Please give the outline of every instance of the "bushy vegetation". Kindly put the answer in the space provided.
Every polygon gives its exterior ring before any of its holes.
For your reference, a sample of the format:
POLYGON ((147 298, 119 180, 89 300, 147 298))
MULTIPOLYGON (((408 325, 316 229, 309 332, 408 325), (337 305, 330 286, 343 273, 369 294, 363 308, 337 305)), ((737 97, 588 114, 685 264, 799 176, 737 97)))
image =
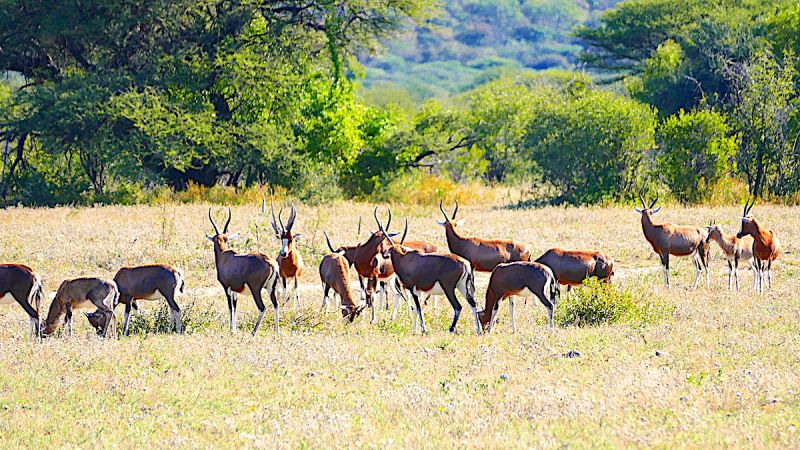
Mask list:
POLYGON ((671 2, 664 0, 625 1, 605 12, 614 2, 590 2, 586 8, 554 2, 444 2, 444 13, 436 15, 429 0, 283 2, 154 2, 144 9, 132 4, 53 2, 30 8, 26 2, 11 1, 0 15, 0 28, 8 31, 0 44, 0 70, 8 74, 0 89, 0 202, 32 205, 161 202, 171 198, 186 201, 218 192, 215 202, 231 200, 222 185, 239 194, 274 192, 312 203, 344 198, 435 202, 444 197, 460 196, 458 185, 502 184, 531 187, 532 203, 605 203, 632 200, 640 190, 656 190, 684 203, 711 202, 749 194, 788 201, 800 198, 798 97, 797 18, 800 7, 787 0, 764 2, 671 2), (437 66, 442 79, 455 86, 456 73, 440 60, 470 61, 475 79, 450 93, 423 101, 402 87, 363 88, 364 55, 388 38, 393 53, 402 47, 406 57, 437 66), (578 52, 592 73, 553 69, 534 72, 519 67, 563 67, 538 60, 548 56, 527 42, 569 47, 568 55, 578 52), (490 59, 475 52, 474 47, 499 49, 490 59), (415 23, 412 41, 397 36, 415 23), (439 46, 437 33, 453 42, 455 47, 439 46), (516 69, 501 69, 507 60, 521 61, 516 69))
POLYGON ((620 286, 616 284, 610 284, 591 278, 585 282, 584 286, 573 290, 570 300, 563 294, 561 301, 557 306, 554 320, 558 325, 565 326, 573 325, 578 326, 588 326, 617 323, 650 324, 669 318, 676 307, 663 299, 641 290, 637 293, 629 286, 620 286))

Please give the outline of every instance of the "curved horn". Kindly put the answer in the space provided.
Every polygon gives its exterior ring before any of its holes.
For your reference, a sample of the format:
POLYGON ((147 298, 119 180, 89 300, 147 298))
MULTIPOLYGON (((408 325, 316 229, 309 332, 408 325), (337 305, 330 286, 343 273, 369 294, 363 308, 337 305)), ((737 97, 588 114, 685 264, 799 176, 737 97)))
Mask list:
POLYGON ((643 194, 640 190, 639 197, 639 198, 641 202, 644 209, 648 209, 648 207, 643 195, 643 194))
POLYGON ((362 220, 362 218, 360 215, 359 218, 357 230, 357 237, 360 236, 362 220))
POLYGON ((218 235, 220 234, 217 225, 214 220, 212 216, 211 208, 209 208, 208 211, 208 216, 211 223, 215 231, 215 234, 218 235))
POLYGON ((286 226, 284 224, 282 220, 282 212, 283 208, 281 207, 279 211, 278 219, 282 231, 284 231, 286 230, 286 226))
POLYGON ((230 208, 227 208, 229 213, 228 218, 223 228, 223 234, 227 233, 228 232, 228 228, 232 218, 232 213, 230 208))
POLYGON ((656 195, 656 197, 652 203, 651 203, 649 208, 652 209, 656 204, 660 196, 658 195, 656 195))
POLYGON ((388 232, 389 231, 392 218, 392 215, 390 207, 387 207, 388 213, 388 219, 387 223, 385 227, 385 232, 388 232))
POLYGON ((750 212, 755 203, 755 198, 751 196, 746 203, 744 212, 744 216, 747 216, 750 212))
POLYGON ((272 217, 272 222, 271 224, 275 233, 278 235, 282 234, 281 233, 281 229, 280 231, 277 224, 277 220, 274 213, 274 206, 272 202, 270 202, 270 209, 272 217))
POLYGON ((289 218, 287 222, 286 231, 291 231, 293 227, 296 217, 296 209, 293 204, 291 206, 291 210, 289 218))
POLYGON ((327 234, 326 231, 323 231, 324 236, 326 241, 329 248, 332 253, 336 253, 327 234))
POLYGON ((456 215, 458 211, 459 207, 458 201, 456 199, 455 202, 455 209, 453 213, 451 221, 452 220, 456 220, 456 215))
POLYGON ((405 221, 405 225, 404 230, 402 237, 400 241, 400 245, 403 245, 405 239, 407 234, 408 228, 408 220, 406 217, 405 221))
POLYGON ((449 219, 447 214, 443 208, 442 203, 441 199, 439 207, 441 211, 445 218, 445 222, 447 222, 451 219, 449 219))
POLYGON ((375 220, 377 224, 379 232, 380 231, 384 231, 384 230, 383 226, 378 218, 377 213, 377 211, 378 207, 376 206, 373 213, 375 220))

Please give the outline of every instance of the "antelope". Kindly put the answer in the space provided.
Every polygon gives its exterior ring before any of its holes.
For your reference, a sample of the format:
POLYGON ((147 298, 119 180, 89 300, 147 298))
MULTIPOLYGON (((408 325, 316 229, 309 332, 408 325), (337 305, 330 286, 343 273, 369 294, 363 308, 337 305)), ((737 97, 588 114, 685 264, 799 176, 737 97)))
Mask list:
POLYGON ((163 264, 154 264, 135 267, 122 267, 113 278, 119 290, 119 303, 125 304, 123 335, 128 336, 130 315, 132 307, 138 310, 136 300, 165 300, 170 309, 170 326, 175 323, 177 333, 182 335, 182 313, 175 299, 179 293, 184 293, 185 287, 185 279, 182 270, 163 264))
POLYGON ((114 318, 113 309, 119 298, 119 292, 115 281, 98 278, 78 278, 70 280, 65 280, 59 287, 51 304, 41 333, 46 337, 52 335, 58 329, 60 317, 65 316, 64 322, 68 328, 69 336, 73 335, 73 310, 96 307, 96 311, 87 317, 99 336, 106 337, 114 318))
POLYGON ((744 236, 740 238, 733 234, 728 234, 723 231, 720 225, 715 225, 712 221, 706 228, 708 232, 707 242, 715 241, 724 254, 728 264, 728 290, 732 289, 732 278, 735 278, 736 291, 740 291, 739 278, 739 266, 740 262, 747 262, 753 270, 754 276, 754 288, 756 285, 756 272, 753 263, 753 238, 750 236, 744 236))
POLYGON ((635 211, 641 214, 641 222, 644 235, 652 247, 655 253, 659 255, 664 272, 666 287, 670 290, 669 263, 669 255, 680 256, 687 256, 691 255, 696 271, 693 289, 696 289, 702 270, 706 270, 706 285, 708 285, 708 264, 707 260, 709 245, 706 241, 707 237, 707 231, 701 227, 686 225, 673 225, 668 223, 654 224, 651 217, 660 211, 661 207, 653 209, 659 196, 648 206, 640 192, 639 196, 644 209, 634 207, 635 211))
POLYGON ((205 236, 213 243, 215 258, 217 278, 224 290, 227 298, 230 316, 230 332, 237 332, 236 313, 238 295, 245 293, 252 296, 259 311, 259 315, 252 332, 253 337, 257 333, 266 310, 261 293, 263 289, 267 290, 275 312, 275 333, 280 334, 279 321, 279 306, 275 293, 279 271, 277 265, 269 256, 259 253, 239 254, 228 248, 228 242, 239 237, 239 233, 228 235, 228 228, 232 215, 228 207, 228 218, 221 233, 213 219, 209 208, 208 217, 214 229, 215 236, 205 236))
POLYGON ((768 289, 771 289, 772 274, 772 262, 778 258, 780 254, 780 244, 774 232, 761 226, 755 218, 749 213, 756 200, 746 202, 741 220, 741 227, 736 237, 741 239, 746 236, 753 236, 752 253, 755 261, 755 265, 757 292, 762 293, 764 278, 767 278, 768 285, 768 289))
POLYGON ((553 273, 559 284, 567 286, 568 297, 572 286, 580 286, 588 277, 595 277, 609 283, 614 273, 614 260, 602 253, 596 251, 574 250, 565 250, 558 248, 552 248, 534 261, 546 265, 553 273))
POLYGON ((367 304, 371 309, 371 323, 376 320, 376 306, 372 300, 380 279, 388 280, 394 271, 389 271, 386 266, 381 267, 380 260, 376 256, 383 253, 392 245, 390 239, 399 233, 388 233, 391 222, 391 213, 389 209, 389 217, 385 228, 377 216, 377 206, 373 214, 378 225, 378 230, 372 233, 365 243, 347 247, 340 247, 339 251, 334 250, 326 233, 324 233, 330 250, 334 253, 341 253, 356 270, 363 288, 363 278, 367 279, 367 285, 364 291, 367 304), (380 272, 383 267, 383 273, 380 272))
POLYGON ((462 308, 455 294, 456 289, 460 291, 470 305, 475 318, 477 334, 481 334, 481 326, 479 320, 474 296, 475 290, 473 271, 469 262, 458 255, 437 253, 431 254, 423 254, 416 250, 409 249, 403 246, 408 229, 408 223, 406 219, 404 232, 399 244, 392 244, 384 252, 383 257, 391 258, 394 269, 404 287, 410 291, 415 303, 416 311, 413 330, 416 334, 417 317, 421 325, 422 333, 426 333, 426 329, 419 299, 419 294, 438 295, 446 295, 454 310, 454 317, 449 332, 454 333, 462 308))
POLYGON ((453 215, 449 218, 440 201, 440 209, 446 220, 436 222, 444 227, 447 241, 450 252, 467 260, 471 265, 471 270, 489 272, 501 263, 530 260, 530 253, 525 245, 509 240, 489 240, 472 237, 462 237, 455 229, 463 223, 463 220, 455 221, 459 206, 456 200, 453 215))
POLYGON ((16 301, 25 311, 29 317, 29 337, 33 337, 34 333, 40 335, 39 318, 39 311, 41 302, 44 297, 44 290, 41 277, 30 268, 24 265, 18 264, 2 264, 0 267, 0 305, 7 304, 11 304, 16 301))
POLYGON ((517 331, 515 317, 514 296, 529 297, 537 297, 548 310, 548 326, 553 327, 554 310, 559 300, 560 295, 557 279, 552 270, 547 266, 538 262, 512 262, 497 265, 491 274, 485 300, 484 310, 479 313, 480 322, 486 332, 490 332, 495 323, 500 301, 505 298, 509 298, 512 327, 513 332, 517 331))
POLYGON ((349 264, 346 258, 340 253, 332 253, 323 257, 319 268, 319 272, 323 287, 324 293, 322 307, 320 311, 325 310, 327 314, 329 292, 331 288, 339 295, 341 302, 341 310, 343 317, 352 322, 354 319, 366 306, 366 302, 360 302, 356 304, 355 299, 349 283, 349 264))
POLYGON ((296 209, 292 204, 290 215, 285 226, 282 220, 282 207, 279 213, 277 222, 276 220, 273 207, 271 203, 270 207, 272 215, 272 226, 276 237, 281 243, 281 247, 277 258, 277 262, 279 269, 279 275, 283 292, 284 302, 288 301, 287 286, 287 280, 292 278, 294 284, 295 310, 298 306, 299 300, 298 279, 301 275, 303 270, 303 261, 301 256, 295 247, 294 241, 303 235, 300 233, 293 233, 293 228, 296 217, 296 209))

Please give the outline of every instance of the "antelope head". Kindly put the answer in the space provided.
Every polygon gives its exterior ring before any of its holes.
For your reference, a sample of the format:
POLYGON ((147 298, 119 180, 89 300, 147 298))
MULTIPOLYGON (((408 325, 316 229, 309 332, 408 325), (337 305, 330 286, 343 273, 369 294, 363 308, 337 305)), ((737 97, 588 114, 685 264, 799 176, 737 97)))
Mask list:
MULTIPOLYGON (((392 244, 387 247, 382 253, 383 258, 387 259, 391 257, 390 256, 392 250, 396 251, 398 254, 403 255, 406 253, 406 248, 403 247, 403 244, 407 235, 408 227, 408 221, 406 217, 405 222, 404 230, 400 242, 396 244, 392 244)), ((390 241, 387 238, 386 241, 390 241)))
POLYGON ((640 192, 639 197, 643 207, 642 209, 635 207, 634 208, 635 211, 645 216, 649 217, 657 213, 662 209, 660 207, 653 209, 659 198, 658 194, 655 199, 648 205, 643 196, 640 192))
POLYGON ((752 202, 749 198, 745 204, 741 221, 741 227, 739 233, 737 233, 737 238, 741 238, 747 235, 754 235, 758 233, 758 225, 754 217, 750 213, 751 210, 755 203, 755 199, 753 197, 752 202))
POLYGON ((720 226, 716 224, 714 220, 711 220, 705 228, 708 232, 708 236, 706 240, 709 241, 713 239, 719 241, 722 237, 722 230, 720 226))
POLYGON ((364 245, 376 245, 377 253, 382 254, 386 252, 394 243, 390 240, 400 233, 392 233, 388 231, 392 220, 392 214, 390 208, 387 208, 388 213, 388 217, 385 227, 379 219, 377 215, 377 211, 378 207, 375 207, 373 214, 378 227, 377 231, 373 232, 368 240, 364 245))
POLYGON ((206 236, 215 246, 224 251, 227 247, 228 242, 239 237, 239 233, 228 235, 228 228, 231 221, 232 215, 230 208, 228 208, 228 216, 221 233, 218 227, 212 216, 211 207, 208 211, 208 216, 215 233, 213 236, 206 236))
POLYGON ((450 218, 448 218, 448 215, 443 208, 442 202, 441 200, 439 206, 445 220, 443 221, 437 221, 438 224, 445 227, 449 225, 452 227, 456 227, 462 225, 464 221, 463 219, 456 221, 456 215, 458 211, 459 207, 457 200, 455 202, 455 208, 450 218))
POLYGON ((282 212, 283 208, 280 209, 277 219, 274 213, 274 208, 271 202, 270 206, 272 217, 272 225, 276 238, 281 241, 280 257, 286 257, 292 249, 294 239, 298 238, 303 235, 301 233, 293 234, 293 228, 296 217, 296 208, 292 205, 289 217, 285 225, 282 220, 282 212))

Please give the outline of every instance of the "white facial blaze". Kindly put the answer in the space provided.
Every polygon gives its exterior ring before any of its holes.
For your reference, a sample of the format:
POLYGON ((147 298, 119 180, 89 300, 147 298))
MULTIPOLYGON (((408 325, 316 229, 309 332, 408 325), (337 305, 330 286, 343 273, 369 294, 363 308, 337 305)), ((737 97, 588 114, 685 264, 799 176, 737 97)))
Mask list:
POLYGON ((288 239, 282 239, 281 244, 281 255, 286 256, 288 253, 288 243, 289 243, 288 239))

